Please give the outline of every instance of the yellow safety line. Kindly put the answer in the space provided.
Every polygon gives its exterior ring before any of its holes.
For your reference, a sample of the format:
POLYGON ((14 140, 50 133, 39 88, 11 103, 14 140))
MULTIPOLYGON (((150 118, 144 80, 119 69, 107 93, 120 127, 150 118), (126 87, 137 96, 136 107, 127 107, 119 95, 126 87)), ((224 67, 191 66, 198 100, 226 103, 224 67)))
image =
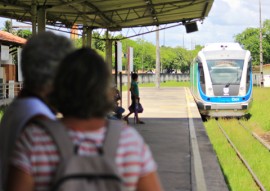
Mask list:
POLYGON ((192 150, 193 157, 194 161, 194 166, 196 185, 196 189, 200 191, 207 191, 207 189, 204 174, 201 158, 196 133, 194 126, 193 118, 192 113, 190 107, 190 102, 191 98, 192 98, 189 90, 185 87, 185 92, 187 105, 187 109, 189 121, 190 139, 192 150))

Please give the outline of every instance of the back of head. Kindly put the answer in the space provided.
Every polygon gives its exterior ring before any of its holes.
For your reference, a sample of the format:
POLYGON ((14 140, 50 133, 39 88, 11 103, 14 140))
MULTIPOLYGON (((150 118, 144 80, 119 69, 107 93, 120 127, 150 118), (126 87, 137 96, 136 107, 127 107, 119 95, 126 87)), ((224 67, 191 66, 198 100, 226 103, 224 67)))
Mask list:
POLYGON ((67 54, 73 50, 73 46, 70 40, 63 36, 57 35, 51 32, 43 32, 31 37, 23 48, 22 52, 21 63, 22 61, 21 67, 24 80, 24 88, 31 92, 37 92, 42 90, 47 84, 51 84, 55 76, 56 70, 58 66, 61 61, 67 54))
POLYGON ((136 80, 138 78, 138 74, 136 73, 132 73, 131 76, 132 80, 136 80))
POLYGON ((60 65, 58 72, 55 79, 53 98, 53 102, 62 114, 66 117, 73 117, 85 119, 93 117, 104 117, 111 108, 112 106, 112 100, 110 95, 111 87, 111 76, 108 65, 105 62, 102 57, 98 55, 95 51, 89 48, 82 48, 70 54, 64 59, 60 65))

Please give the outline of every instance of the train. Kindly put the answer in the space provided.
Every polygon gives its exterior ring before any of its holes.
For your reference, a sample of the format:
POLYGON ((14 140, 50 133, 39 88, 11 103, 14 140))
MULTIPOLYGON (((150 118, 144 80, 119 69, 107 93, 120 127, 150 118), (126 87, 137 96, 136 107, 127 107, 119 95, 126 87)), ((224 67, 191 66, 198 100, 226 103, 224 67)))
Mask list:
POLYGON ((190 67, 190 89, 202 117, 212 117, 216 118, 223 117, 242 117, 248 115, 248 112, 252 104, 252 91, 253 87, 252 78, 252 59, 250 51, 243 49, 239 43, 210 43, 205 45, 194 60, 190 67))

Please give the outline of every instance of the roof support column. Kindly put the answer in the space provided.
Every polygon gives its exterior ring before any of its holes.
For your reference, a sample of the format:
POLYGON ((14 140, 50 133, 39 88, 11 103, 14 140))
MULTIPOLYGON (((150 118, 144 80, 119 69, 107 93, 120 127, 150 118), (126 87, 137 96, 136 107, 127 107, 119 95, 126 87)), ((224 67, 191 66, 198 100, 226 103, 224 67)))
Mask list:
POLYGON ((159 26, 157 26, 156 29, 157 29, 156 34, 156 72, 155 70, 156 78, 156 88, 160 88, 160 54, 159 39, 159 26))
POLYGON ((87 27, 83 26, 82 37, 82 47, 86 47, 86 28, 87 27))
POLYGON ((87 47, 91 48, 92 38, 92 31, 93 29, 89 27, 85 27, 84 25, 83 29, 82 38, 82 45, 83 47, 87 47))
POLYGON ((86 39, 87 37, 86 42, 86 46, 90 48, 91 48, 92 38, 92 33, 93 29, 89 27, 87 27, 86 30, 86 39))
POLYGON ((37 18, 36 20, 37 14, 37 7, 36 0, 32 0, 31 11, 31 15, 32 19, 31 17, 32 23, 32 34, 35 35, 36 35, 36 31, 37 33, 36 28, 36 22, 37 18))
POLYGON ((110 71, 112 67, 112 41, 113 40, 109 39, 109 33, 107 29, 106 34, 106 61, 108 65, 109 63, 110 71))
POLYGON ((46 9, 44 7, 40 7, 38 10, 38 33, 43 32, 45 31, 46 27, 46 9))

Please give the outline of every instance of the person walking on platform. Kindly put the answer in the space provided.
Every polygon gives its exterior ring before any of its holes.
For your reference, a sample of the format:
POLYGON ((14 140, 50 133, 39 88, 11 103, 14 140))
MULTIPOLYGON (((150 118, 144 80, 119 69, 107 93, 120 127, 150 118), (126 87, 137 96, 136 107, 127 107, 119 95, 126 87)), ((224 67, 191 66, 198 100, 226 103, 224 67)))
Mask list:
MULTIPOLYGON (((107 144, 106 139, 112 132, 110 125, 111 121, 107 120, 106 116, 113 106, 113 101, 111 98, 111 74, 109 70, 108 65, 95 51, 89 48, 82 48, 68 55, 63 61, 60 66, 55 80, 54 89, 52 96, 52 102, 63 116, 60 122, 64 128, 72 145, 70 149, 76 154, 76 157, 82 156, 91 158, 107 154, 105 147, 107 144)), ((47 131, 36 123, 33 123, 28 125, 20 136, 16 144, 16 148, 11 159, 13 170, 9 177, 10 185, 10 191, 50 190, 58 166, 64 164, 63 159, 57 143, 47 131), (20 174, 20 176, 12 176, 15 174, 20 174)), ((116 153, 112 155, 114 165, 122 180, 121 183, 126 191, 162 191, 157 172, 157 168, 149 148, 145 143, 143 139, 137 131, 118 120, 113 121, 122 124, 114 128, 119 129, 119 137, 118 134, 116 153)), ((89 179, 88 183, 95 180, 89 179)), ((50 129, 57 129, 55 126, 50 129)), ((97 177, 102 179, 102 176, 97 177)))
MULTIPOLYGON (((21 68, 24 81, 23 82, 23 88, 19 95, 8 107, 5 111, 0 124, 0 190, 7 190, 7 175, 9 170, 8 168, 10 161, 12 152, 14 149, 16 140, 28 122, 35 118, 46 118, 55 119, 55 113, 48 103, 48 96, 53 89, 52 85, 56 70, 61 60, 69 53, 73 50, 73 46, 70 40, 62 36, 49 32, 44 32, 30 38, 23 48, 21 58, 21 68)), ((21 175, 18 172, 17 176, 21 175)))
POLYGON ((132 73, 131 77, 132 79, 130 91, 131 91, 131 97, 132 103, 130 107, 129 105, 129 111, 130 111, 124 118, 124 120, 128 123, 129 123, 128 118, 130 115, 134 113, 135 117, 135 123, 138 124, 144 124, 144 122, 139 119, 138 114, 139 112, 143 112, 141 111, 139 111, 140 101, 139 93, 138 82, 138 74, 136 73, 132 73))

